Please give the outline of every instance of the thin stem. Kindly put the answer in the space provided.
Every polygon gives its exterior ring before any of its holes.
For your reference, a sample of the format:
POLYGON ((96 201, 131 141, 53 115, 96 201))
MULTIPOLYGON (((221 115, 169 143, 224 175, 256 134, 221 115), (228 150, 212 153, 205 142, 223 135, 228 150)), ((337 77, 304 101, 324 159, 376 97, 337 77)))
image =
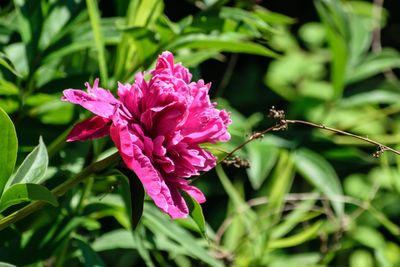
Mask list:
MULTIPOLYGON (((91 174, 100 172, 104 170, 121 159, 119 153, 117 152, 100 161, 93 163, 74 176, 72 178, 61 184, 52 190, 52 193, 57 197, 61 196, 68 191, 73 187, 81 182, 90 176, 91 174)), ((0 231, 4 229, 34 212, 39 209, 47 203, 40 201, 36 201, 18 210, 4 218, 0 219, 0 231)))
POLYGON ((236 152, 252 141, 259 138, 263 137, 263 135, 271 131, 275 131, 280 129, 281 127, 281 125, 275 125, 261 132, 251 135, 249 139, 234 149, 230 152, 225 155, 222 159, 217 162, 217 166, 219 164, 236 152))
POLYGON ((319 125, 314 123, 309 122, 300 120, 284 120, 283 123, 290 124, 302 124, 322 129, 337 133, 344 135, 350 136, 378 146, 380 151, 390 151, 396 154, 400 155, 400 152, 376 141, 369 139, 370 138, 360 136, 347 132, 333 128, 327 127, 323 125, 319 125))

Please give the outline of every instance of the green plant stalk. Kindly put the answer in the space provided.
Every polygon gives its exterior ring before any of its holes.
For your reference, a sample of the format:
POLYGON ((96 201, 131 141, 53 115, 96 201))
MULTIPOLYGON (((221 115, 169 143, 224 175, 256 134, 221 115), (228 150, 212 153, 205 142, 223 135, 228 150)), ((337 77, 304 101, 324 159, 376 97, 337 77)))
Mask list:
POLYGON ((105 51, 103 34, 101 30, 100 18, 99 11, 96 0, 86 0, 86 2, 92 27, 95 39, 95 43, 98 51, 98 59, 99 65, 100 75, 102 82, 102 83, 106 88, 109 86, 108 79, 108 73, 106 61, 105 56, 105 51))
MULTIPOLYGON (((72 178, 61 184, 52 190, 52 193, 57 197, 61 196, 68 191, 73 187, 81 182, 90 176, 91 174, 96 173, 103 171, 110 166, 117 162, 121 159, 119 152, 117 152, 100 161, 93 163, 74 176, 72 178)), ((36 201, 18 210, 4 218, 0 219, 0 231, 4 229, 34 212, 39 209, 47 203, 40 201, 36 201)))

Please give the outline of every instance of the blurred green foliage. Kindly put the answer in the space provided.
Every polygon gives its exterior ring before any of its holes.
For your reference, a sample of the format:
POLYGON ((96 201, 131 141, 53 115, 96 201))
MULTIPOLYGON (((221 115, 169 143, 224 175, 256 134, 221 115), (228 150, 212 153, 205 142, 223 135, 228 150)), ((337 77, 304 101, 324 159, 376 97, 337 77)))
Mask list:
POLYGON ((101 86, 115 91, 117 81, 133 82, 135 73, 150 68, 160 53, 168 49, 175 54, 176 61, 191 69, 195 76, 214 81, 211 94, 217 97, 218 106, 231 112, 231 142, 204 146, 220 158, 248 139, 252 133, 274 124, 263 115, 272 105, 285 107, 288 119, 303 119, 355 133, 395 147, 400 139, 400 88, 395 69, 400 67, 400 55, 395 48, 381 47, 375 33, 386 25, 390 12, 375 6, 369 1, 314 0, 315 19, 305 22, 268 9, 268 3, 257 1, 194 0, 182 2, 151 0, 112 1, 78 0, 73 1, 17 0, 1 4, 0 17, 0 108, 0 217, 5 217, 32 201, 41 200, 51 204, 0 232, 0 266, 137 266, 142 264, 156 266, 400 266, 400 158, 386 151, 378 160, 370 156, 377 148, 348 137, 294 125, 284 132, 274 132, 252 142, 235 154, 252 165, 245 170, 227 166, 218 166, 195 182, 209 200, 201 207, 187 195, 186 200, 191 206, 191 217, 172 221, 145 196, 142 218, 137 227, 130 214, 142 212, 130 206, 144 200, 139 191, 131 198, 132 187, 121 173, 112 170, 93 175, 58 199, 49 191, 78 173, 85 167, 117 151, 107 138, 84 143, 76 142, 67 145, 64 140, 73 124, 87 116, 84 110, 60 100, 62 89, 83 87, 84 82, 100 77, 101 86))

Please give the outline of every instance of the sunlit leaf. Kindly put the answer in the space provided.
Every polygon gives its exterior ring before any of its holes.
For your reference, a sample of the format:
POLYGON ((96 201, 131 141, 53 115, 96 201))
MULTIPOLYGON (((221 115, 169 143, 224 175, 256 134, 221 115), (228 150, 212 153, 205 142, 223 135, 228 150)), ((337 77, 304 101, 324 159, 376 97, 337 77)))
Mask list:
POLYGON ((16 184, 5 190, 0 199, 0 212, 4 210, 13 205, 24 202, 38 200, 46 202, 54 206, 58 206, 57 200, 53 194, 45 187, 37 184, 31 184, 16 184))
MULTIPOLYGON (((189 211, 189 215, 193 220, 197 226, 198 227, 197 231, 201 234, 203 238, 207 239, 205 228, 205 221, 201 205, 197 202, 194 198, 184 191, 180 191, 180 192, 186 203, 188 207, 189 211)), ((179 219, 182 220, 187 220, 185 219, 179 219)))
POLYGON ((296 246, 316 237, 320 228, 324 221, 320 220, 313 224, 313 225, 297 234, 284 238, 276 240, 271 241, 267 244, 269 249, 276 248, 283 248, 296 246))
POLYGON ((0 174, 0 195, 13 171, 16 162, 17 154, 18 143, 15 128, 12 121, 4 111, 0 107, 0 140, 1 138, 0 147, 0 167, 1 165, 0 174))
POLYGON ((306 179, 319 190, 325 194, 332 199, 331 201, 334 208, 338 216, 343 216, 344 210, 343 202, 335 201, 335 198, 342 196, 342 190, 340 181, 335 171, 332 167, 324 158, 312 151, 307 149, 299 149, 296 153, 294 157, 294 162, 297 169, 302 175, 306 179))
POLYGON ((278 153, 278 150, 270 144, 262 141, 263 139, 260 141, 256 140, 250 143, 245 147, 248 152, 248 159, 250 163, 250 168, 247 169, 247 174, 254 190, 258 190, 267 177, 276 161, 278 153))
POLYGON ((24 160, 15 173, 11 182, 7 187, 11 186, 18 183, 32 183, 39 184, 44 182, 43 178, 46 172, 48 164, 48 156, 46 147, 41 136, 39 139, 39 145, 35 147, 35 148, 24 160))

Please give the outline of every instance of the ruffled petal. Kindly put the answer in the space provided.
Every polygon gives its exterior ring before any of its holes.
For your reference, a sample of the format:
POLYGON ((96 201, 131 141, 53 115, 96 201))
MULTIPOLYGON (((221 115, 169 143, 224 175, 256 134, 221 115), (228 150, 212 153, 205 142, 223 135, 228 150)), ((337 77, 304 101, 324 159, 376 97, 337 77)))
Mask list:
POLYGON ((84 141, 100 138, 109 135, 110 131, 110 127, 108 124, 111 120, 104 118, 100 116, 96 116, 89 119, 83 121, 75 125, 69 134, 66 141, 68 142, 77 140, 84 141))
POLYGON ((159 172, 154 166, 149 158, 143 154, 143 152, 135 143, 137 137, 133 137, 126 125, 112 125, 110 134, 124 161, 128 167, 134 171, 144 186, 147 193, 154 201, 157 206, 166 213, 170 215, 173 219, 186 217, 188 213, 186 205, 177 188, 172 184, 167 184, 159 172))
POLYGON ((60 99, 76 104, 78 104, 97 115, 101 116, 105 118, 112 119, 113 113, 114 115, 115 106, 119 104, 119 102, 109 91, 102 88, 97 88, 98 82, 97 78, 92 89, 87 82, 85 85, 87 86, 87 93, 81 90, 69 89, 63 91, 64 96, 60 99))

